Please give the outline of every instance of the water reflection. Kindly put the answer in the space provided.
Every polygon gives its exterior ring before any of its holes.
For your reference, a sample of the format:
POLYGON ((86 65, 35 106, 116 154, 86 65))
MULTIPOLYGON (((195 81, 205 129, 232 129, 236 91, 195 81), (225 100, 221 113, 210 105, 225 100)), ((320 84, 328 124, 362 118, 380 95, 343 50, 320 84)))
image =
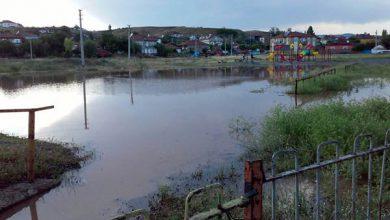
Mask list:
POLYGON ((82 74, 83 93, 83 98, 84 114, 84 121, 85 129, 88 129, 88 125, 87 112, 87 106, 86 89, 86 79, 85 74, 84 72, 80 73, 82 74))
POLYGON ((9 209, 5 210, 4 212, 0 213, 0 219, 9 219, 21 210, 26 209, 28 209, 28 211, 26 210, 28 214, 28 218, 25 219, 38 220, 37 202, 43 195, 44 194, 39 194, 14 206, 9 209))
POLYGON ((130 87, 130 94, 131 104, 134 105, 133 90, 133 80, 131 70, 129 70, 130 87))
MULTIPOLYGON (((70 77, 62 77, 58 80, 44 77, 43 82, 39 77, 1 80, 0 89, 0 107, 26 102, 35 103, 41 101, 33 97, 45 97, 56 106, 50 123, 37 125, 38 138, 54 138, 59 141, 72 142, 95 149, 102 157, 81 170, 75 175, 65 176, 61 186, 50 192, 37 201, 40 218, 45 219, 107 219, 118 214, 117 198, 140 198, 157 189, 158 185, 164 181, 167 176, 180 172, 191 172, 200 164, 220 165, 235 158, 241 151, 228 133, 230 121, 240 115, 246 118, 262 118, 277 104, 292 106, 306 101, 299 96, 296 102, 294 97, 286 95, 286 85, 275 83, 320 67, 304 66, 298 71, 288 72, 288 67, 275 67, 192 69, 184 69, 161 71, 128 72, 100 77, 82 76, 80 72, 70 77), (255 89, 265 89, 262 93, 250 93, 255 89), (80 126, 80 122, 84 122, 84 126, 80 126)), ((10 133, 23 135, 24 127, 18 128, 18 123, 8 122, 0 116, 0 130, 10 133)), ((11 219, 29 219, 31 214, 29 210, 25 208, 13 215, 11 219)))

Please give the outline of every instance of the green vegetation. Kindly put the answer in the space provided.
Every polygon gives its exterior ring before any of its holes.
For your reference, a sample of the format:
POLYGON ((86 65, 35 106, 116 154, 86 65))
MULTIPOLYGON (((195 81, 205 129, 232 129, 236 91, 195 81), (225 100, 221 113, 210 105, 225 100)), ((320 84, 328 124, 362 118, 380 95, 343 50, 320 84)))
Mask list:
MULTIPOLYGON (((120 72, 125 72, 129 71, 129 66, 131 71, 136 71, 145 69, 162 70, 172 69, 176 68, 215 67, 250 66, 254 66, 267 63, 264 61, 256 61, 256 63, 248 63, 236 62, 236 60, 240 58, 236 56, 224 56, 226 57, 191 58, 187 57, 183 58, 134 58, 129 62, 127 58, 123 57, 119 57, 99 59, 95 58, 86 59, 86 65, 84 70, 87 74, 96 75, 107 73, 120 72)), ((32 60, 28 59, 8 59, 4 60, 0 59, 0 75, 3 75, 19 77, 21 75, 27 75, 43 73, 50 74, 55 74, 74 73, 81 70, 80 59, 76 58, 71 58, 67 59, 61 58, 54 58, 44 59, 36 59, 32 60)))
MULTIPOLYGON (((390 78, 390 65, 385 65, 375 64, 367 65, 360 64, 355 66, 349 71, 345 71, 343 67, 336 68, 337 73, 332 75, 326 75, 299 82, 298 87, 298 94, 317 94, 321 93, 330 92, 345 91, 350 89, 357 85, 364 83, 364 79, 369 78, 390 78)), ((294 93, 294 84, 289 92, 290 93, 294 93)))
MULTIPOLYGON (((80 163, 86 160, 90 156, 77 156, 81 148, 73 147, 71 145, 51 143, 42 141, 36 141, 35 158, 35 162, 34 166, 36 178, 57 178, 66 171, 80 168, 80 163)), ((0 187, 4 187, 18 182, 25 181, 27 177, 26 166, 26 161, 28 150, 27 144, 29 140, 8 136, 0 133, 0 187)))
POLYGON ((91 40, 86 40, 84 47, 85 53, 85 57, 92 58, 90 57, 94 57, 96 56, 97 48, 96 42, 91 40))
MULTIPOLYGON (((272 155, 276 151, 289 148, 297 149, 301 166, 308 165, 316 162, 316 148, 318 144, 328 140, 338 140, 340 144, 340 155, 351 153, 355 137, 360 134, 365 133, 373 134, 373 140, 374 146, 383 146, 386 129, 390 129, 390 101, 385 98, 374 98, 359 102, 354 101, 347 103, 340 101, 334 101, 329 103, 303 108, 285 108, 278 106, 259 124, 253 123, 241 118, 231 124, 231 132, 240 142, 245 149, 244 159, 262 159, 269 169, 272 155)), ((350 162, 341 163, 341 188, 340 195, 343 202, 342 215, 347 216, 350 209, 350 162)), ((357 164, 359 189, 357 202, 360 214, 364 215, 366 197, 367 159, 359 159, 357 164)), ((325 206, 326 214, 329 218, 332 208, 333 191, 332 184, 332 169, 323 169, 323 192, 327 201, 325 206)), ((373 201, 377 200, 381 163, 382 157, 374 156, 373 169, 373 201)), ((293 159, 280 159, 277 167, 279 171, 293 168, 293 159)), ((388 183, 385 190, 386 194, 384 200, 386 213, 389 213, 390 191, 388 183)), ((334 158, 334 149, 327 148, 322 151, 323 159, 334 158)), ((304 178, 313 178, 313 173, 307 173, 304 178)), ((363 142, 362 149, 367 149, 367 142, 363 142)), ((386 177, 390 175, 389 169, 387 169, 386 177)), ((311 201, 310 197, 306 199, 311 201)))

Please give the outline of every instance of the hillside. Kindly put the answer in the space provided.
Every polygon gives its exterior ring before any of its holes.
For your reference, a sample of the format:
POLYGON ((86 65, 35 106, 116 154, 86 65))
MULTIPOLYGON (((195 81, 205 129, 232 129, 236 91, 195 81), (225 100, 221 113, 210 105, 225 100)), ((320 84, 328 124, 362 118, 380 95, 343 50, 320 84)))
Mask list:
MULTIPOLYGON (((177 26, 161 27, 157 27, 150 26, 146 27, 133 27, 131 32, 135 32, 139 34, 146 35, 159 36, 171 34, 181 34, 185 36, 196 35, 200 35, 217 34, 218 30, 222 29, 220 28, 214 28, 192 27, 177 26)), ((126 36, 128 31, 127 28, 119 28, 121 29, 117 29, 113 30, 114 35, 121 36, 126 36)), ((245 33, 241 30, 239 30, 235 29, 235 31, 242 33, 245 33)))

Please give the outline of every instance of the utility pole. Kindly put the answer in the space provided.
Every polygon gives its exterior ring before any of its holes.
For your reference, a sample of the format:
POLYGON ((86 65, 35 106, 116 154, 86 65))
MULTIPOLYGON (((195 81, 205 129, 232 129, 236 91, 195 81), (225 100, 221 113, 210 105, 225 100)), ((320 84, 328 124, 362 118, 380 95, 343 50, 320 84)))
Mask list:
POLYGON ((132 59, 131 58, 131 27, 132 26, 128 25, 128 60, 132 59))
POLYGON ((224 39, 225 46, 224 44, 224 54, 227 53, 227 49, 226 36, 224 39))
POLYGON ((81 60, 81 64, 83 68, 85 66, 84 49, 83 35, 82 20, 82 11, 83 10, 79 9, 79 13, 80 27, 80 44, 81 60))
POLYGON ((230 49, 230 54, 232 57, 233 53, 233 35, 231 35, 230 38, 231 38, 230 49))
POLYGON ((33 59, 33 54, 32 43, 32 39, 29 39, 30 51, 30 59, 33 59))
POLYGON ((375 36, 375 46, 378 46, 378 36, 377 31, 376 29, 375 36))

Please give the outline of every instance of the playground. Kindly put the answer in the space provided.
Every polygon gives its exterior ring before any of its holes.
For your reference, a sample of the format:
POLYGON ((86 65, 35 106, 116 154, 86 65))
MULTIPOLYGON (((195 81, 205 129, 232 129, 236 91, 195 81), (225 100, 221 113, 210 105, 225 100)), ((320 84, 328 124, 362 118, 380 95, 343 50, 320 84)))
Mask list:
POLYGON ((332 53, 330 50, 326 50, 322 48, 315 47, 309 43, 305 45, 301 43, 296 43, 296 42, 289 45, 276 45, 273 51, 267 56, 267 60, 271 62, 296 62, 315 61, 319 60, 320 61, 332 61, 332 53))

